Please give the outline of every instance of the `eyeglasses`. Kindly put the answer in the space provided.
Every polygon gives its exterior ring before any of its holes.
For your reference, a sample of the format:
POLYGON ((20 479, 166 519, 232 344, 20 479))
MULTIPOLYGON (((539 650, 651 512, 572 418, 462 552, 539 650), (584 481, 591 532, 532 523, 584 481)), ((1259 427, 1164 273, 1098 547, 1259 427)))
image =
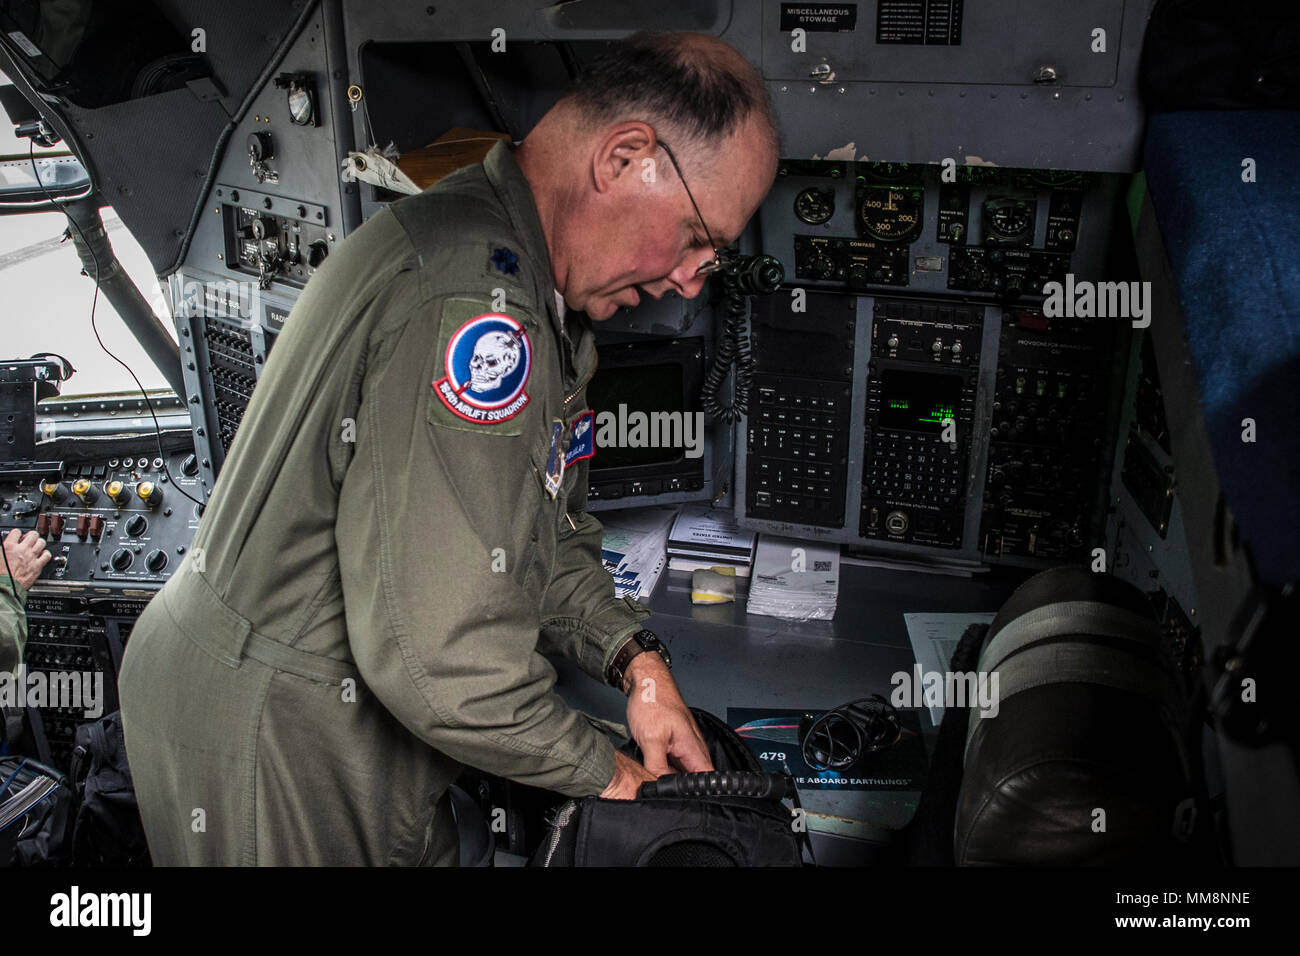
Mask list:
POLYGON ((721 256, 696 203, 672 151, 666 143, 661 140, 659 142, 672 163, 704 230, 710 246, 714 253, 712 259, 702 261, 695 273, 695 277, 703 277, 715 272, 722 268, 721 256))

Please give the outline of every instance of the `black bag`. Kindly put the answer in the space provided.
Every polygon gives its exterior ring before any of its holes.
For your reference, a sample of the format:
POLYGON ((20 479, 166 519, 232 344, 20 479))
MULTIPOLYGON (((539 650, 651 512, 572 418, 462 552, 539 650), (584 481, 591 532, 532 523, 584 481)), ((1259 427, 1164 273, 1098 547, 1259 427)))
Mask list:
MULTIPOLYGON (((643 785, 640 798, 630 801, 590 797, 565 802, 553 814, 547 835, 529 865, 554 867, 569 866, 799 866, 802 862, 801 848, 809 843, 792 778, 786 775, 766 773, 740 737, 715 716, 692 707, 692 712, 709 749, 715 772, 668 775, 643 785), (781 802, 787 795, 795 801, 794 811, 781 802)), ((628 755, 640 760, 639 749, 631 742, 623 748, 628 755)))
POLYGON ((57 770, 30 758, 0 757, 0 867, 17 866, 59 866, 68 864, 71 810, 74 798, 68 779, 57 770))
POLYGON ((149 866, 151 861, 126 756, 120 710, 95 721, 77 727, 71 776, 80 796, 72 837, 72 861, 74 866, 149 866))

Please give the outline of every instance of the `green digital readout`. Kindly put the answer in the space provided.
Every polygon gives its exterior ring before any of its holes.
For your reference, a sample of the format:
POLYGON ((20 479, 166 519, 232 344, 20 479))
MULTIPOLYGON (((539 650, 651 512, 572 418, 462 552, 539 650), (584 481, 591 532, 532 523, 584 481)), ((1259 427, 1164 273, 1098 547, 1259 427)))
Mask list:
POLYGON ((886 369, 882 375, 882 409, 879 423, 881 427, 900 430, 937 433, 942 430, 943 422, 949 419, 956 420, 963 379, 957 375, 894 369, 886 369))

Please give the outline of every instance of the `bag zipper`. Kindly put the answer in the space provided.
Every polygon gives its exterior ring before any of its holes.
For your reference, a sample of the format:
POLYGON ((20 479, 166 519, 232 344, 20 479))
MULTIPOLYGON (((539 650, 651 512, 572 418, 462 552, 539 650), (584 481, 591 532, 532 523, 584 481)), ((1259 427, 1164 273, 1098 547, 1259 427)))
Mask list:
POLYGON ((553 832, 542 865, 549 867, 558 846, 562 832, 577 809, 577 803, 571 800, 559 809, 552 824, 553 832))

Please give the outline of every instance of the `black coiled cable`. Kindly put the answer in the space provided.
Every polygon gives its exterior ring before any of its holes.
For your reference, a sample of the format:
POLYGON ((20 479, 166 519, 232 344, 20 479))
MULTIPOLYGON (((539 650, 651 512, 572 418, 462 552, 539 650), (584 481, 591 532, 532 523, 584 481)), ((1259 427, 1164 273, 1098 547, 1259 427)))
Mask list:
POLYGON ((748 399, 753 377, 754 365, 749 343, 748 313, 750 297, 775 292, 785 277, 780 261, 769 255, 743 256, 724 255, 722 271, 724 308, 726 317, 714 361, 707 371, 700 398, 702 408, 710 419, 730 423, 736 422, 747 413, 748 399), (725 406, 718 396, 730 370, 735 367, 733 402, 725 406))

